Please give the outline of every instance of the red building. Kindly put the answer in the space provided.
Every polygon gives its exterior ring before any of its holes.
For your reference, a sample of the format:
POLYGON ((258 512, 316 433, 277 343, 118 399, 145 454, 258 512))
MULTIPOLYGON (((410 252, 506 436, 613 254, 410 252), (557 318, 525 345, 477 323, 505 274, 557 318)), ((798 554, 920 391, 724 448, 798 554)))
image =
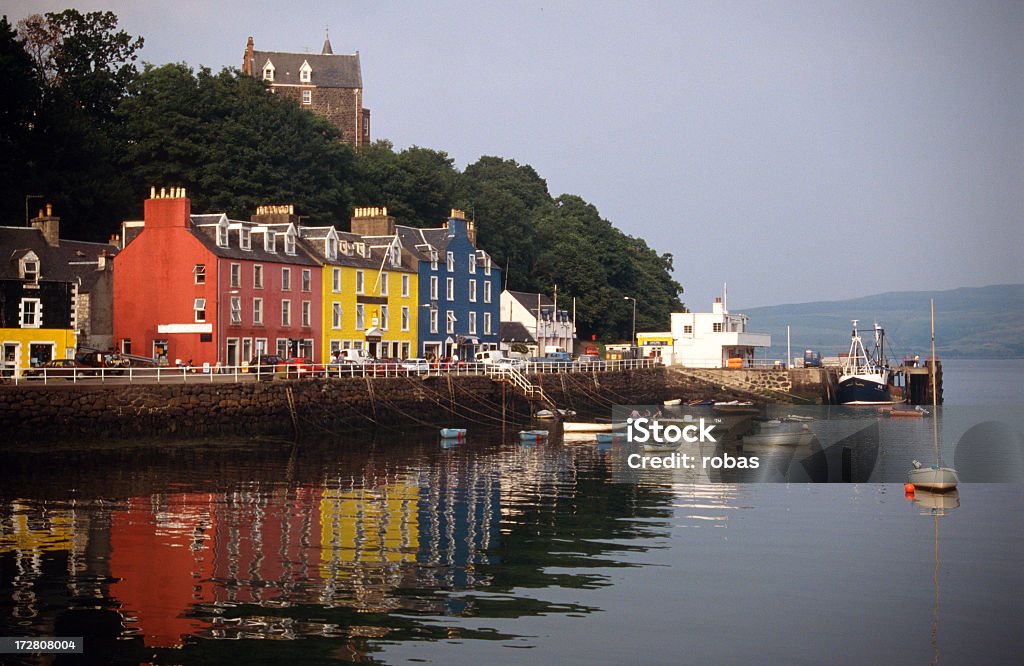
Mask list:
POLYGON ((124 222, 122 238, 123 248, 116 258, 114 274, 114 337, 123 352, 162 359, 172 365, 179 360, 185 363, 236 366, 250 361, 263 352, 319 358, 321 319, 321 266, 303 250, 292 222, 274 223, 277 219, 292 219, 287 210, 263 210, 265 223, 230 220, 223 214, 193 215, 183 189, 174 188, 153 193, 145 202, 144 222, 124 222))

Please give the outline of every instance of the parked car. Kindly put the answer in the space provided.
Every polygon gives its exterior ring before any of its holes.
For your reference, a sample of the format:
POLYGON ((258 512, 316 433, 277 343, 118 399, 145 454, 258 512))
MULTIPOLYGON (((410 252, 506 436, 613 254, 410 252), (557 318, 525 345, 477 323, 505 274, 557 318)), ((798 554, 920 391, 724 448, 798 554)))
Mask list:
POLYGON ((430 363, 424 358, 408 358, 401 362, 402 367, 411 374, 424 374, 429 372, 431 368, 430 363))
POLYGON ((72 380, 78 378, 97 375, 97 370, 74 359, 54 359, 43 363, 24 372, 25 379, 51 379, 60 378, 72 380))
POLYGON ((88 367, 98 369, 103 369, 103 372, 96 372, 97 375, 124 375, 131 364, 131 360, 116 351, 80 350, 75 356, 75 361, 79 363, 82 367, 88 367))
POLYGON ((354 376, 363 374, 363 369, 366 364, 344 358, 340 356, 329 362, 325 369, 327 377, 343 377, 354 376))
POLYGON ((264 354, 258 356, 249 363, 250 372, 255 372, 259 381, 269 381, 273 378, 278 366, 282 360, 280 356, 272 354, 264 354))
POLYGON ((376 376, 400 376, 409 373, 403 366, 401 359, 395 358, 382 358, 377 360, 371 365, 367 367, 367 372, 376 376))
POLYGON ((516 370, 521 372, 527 370, 528 364, 526 360, 515 358, 505 357, 500 359, 499 359, 492 364, 493 369, 500 371, 509 369, 516 370))
POLYGON ((325 375, 325 368, 323 365, 314 363, 310 358, 300 357, 293 357, 280 361, 277 365, 276 369, 279 376, 291 379, 300 379, 325 375))
POLYGON ((580 369, 589 370, 598 370, 606 368, 606 363, 598 356, 591 355, 582 355, 577 358, 575 362, 580 369))

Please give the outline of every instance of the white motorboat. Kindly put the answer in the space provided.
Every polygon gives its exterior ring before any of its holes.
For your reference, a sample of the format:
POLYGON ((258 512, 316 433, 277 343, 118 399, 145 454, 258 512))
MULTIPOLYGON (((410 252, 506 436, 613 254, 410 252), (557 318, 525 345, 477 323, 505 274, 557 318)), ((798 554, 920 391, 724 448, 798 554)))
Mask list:
POLYGON ((613 423, 580 422, 563 422, 563 432, 568 433, 587 432, 587 433, 610 432, 613 430, 613 423))

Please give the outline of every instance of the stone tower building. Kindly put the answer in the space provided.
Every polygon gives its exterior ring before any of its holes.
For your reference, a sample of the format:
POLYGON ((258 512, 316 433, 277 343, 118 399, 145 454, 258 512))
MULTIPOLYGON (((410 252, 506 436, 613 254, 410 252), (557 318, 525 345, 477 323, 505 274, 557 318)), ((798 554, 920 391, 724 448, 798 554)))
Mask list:
POLYGON ((334 54, 328 36, 325 40, 321 54, 260 51, 254 50, 254 39, 249 36, 242 66, 243 74, 260 78, 270 85, 274 93, 295 99, 299 105, 324 117, 341 130, 344 142, 357 146, 370 143, 370 110, 363 108, 363 92, 359 54, 334 54))

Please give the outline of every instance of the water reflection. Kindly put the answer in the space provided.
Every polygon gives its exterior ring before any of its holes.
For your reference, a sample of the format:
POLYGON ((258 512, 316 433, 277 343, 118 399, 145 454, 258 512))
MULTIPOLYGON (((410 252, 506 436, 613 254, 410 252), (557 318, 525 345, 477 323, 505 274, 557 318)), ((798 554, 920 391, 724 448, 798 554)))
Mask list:
POLYGON ((444 617, 506 618, 555 614, 586 614, 598 609, 523 591, 554 588, 587 589, 609 585, 607 568, 627 566, 620 554, 648 548, 637 541, 668 534, 673 493, 670 487, 609 484, 605 455, 595 449, 549 445, 522 447, 496 432, 444 450, 429 431, 399 442, 326 440, 283 443, 119 446, 91 451, 25 451, 0 454, 8 476, 0 494, 0 635, 85 635, 92 654, 104 654, 104 661, 181 660, 180 649, 215 660, 220 650, 209 639, 231 639, 254 655, 287 654, 261 640, 313 639, 323 654, 355 659, 372 652, 376 640, 447 640, 453 636, 505 641, 509 633, 451 626, 444 617))

